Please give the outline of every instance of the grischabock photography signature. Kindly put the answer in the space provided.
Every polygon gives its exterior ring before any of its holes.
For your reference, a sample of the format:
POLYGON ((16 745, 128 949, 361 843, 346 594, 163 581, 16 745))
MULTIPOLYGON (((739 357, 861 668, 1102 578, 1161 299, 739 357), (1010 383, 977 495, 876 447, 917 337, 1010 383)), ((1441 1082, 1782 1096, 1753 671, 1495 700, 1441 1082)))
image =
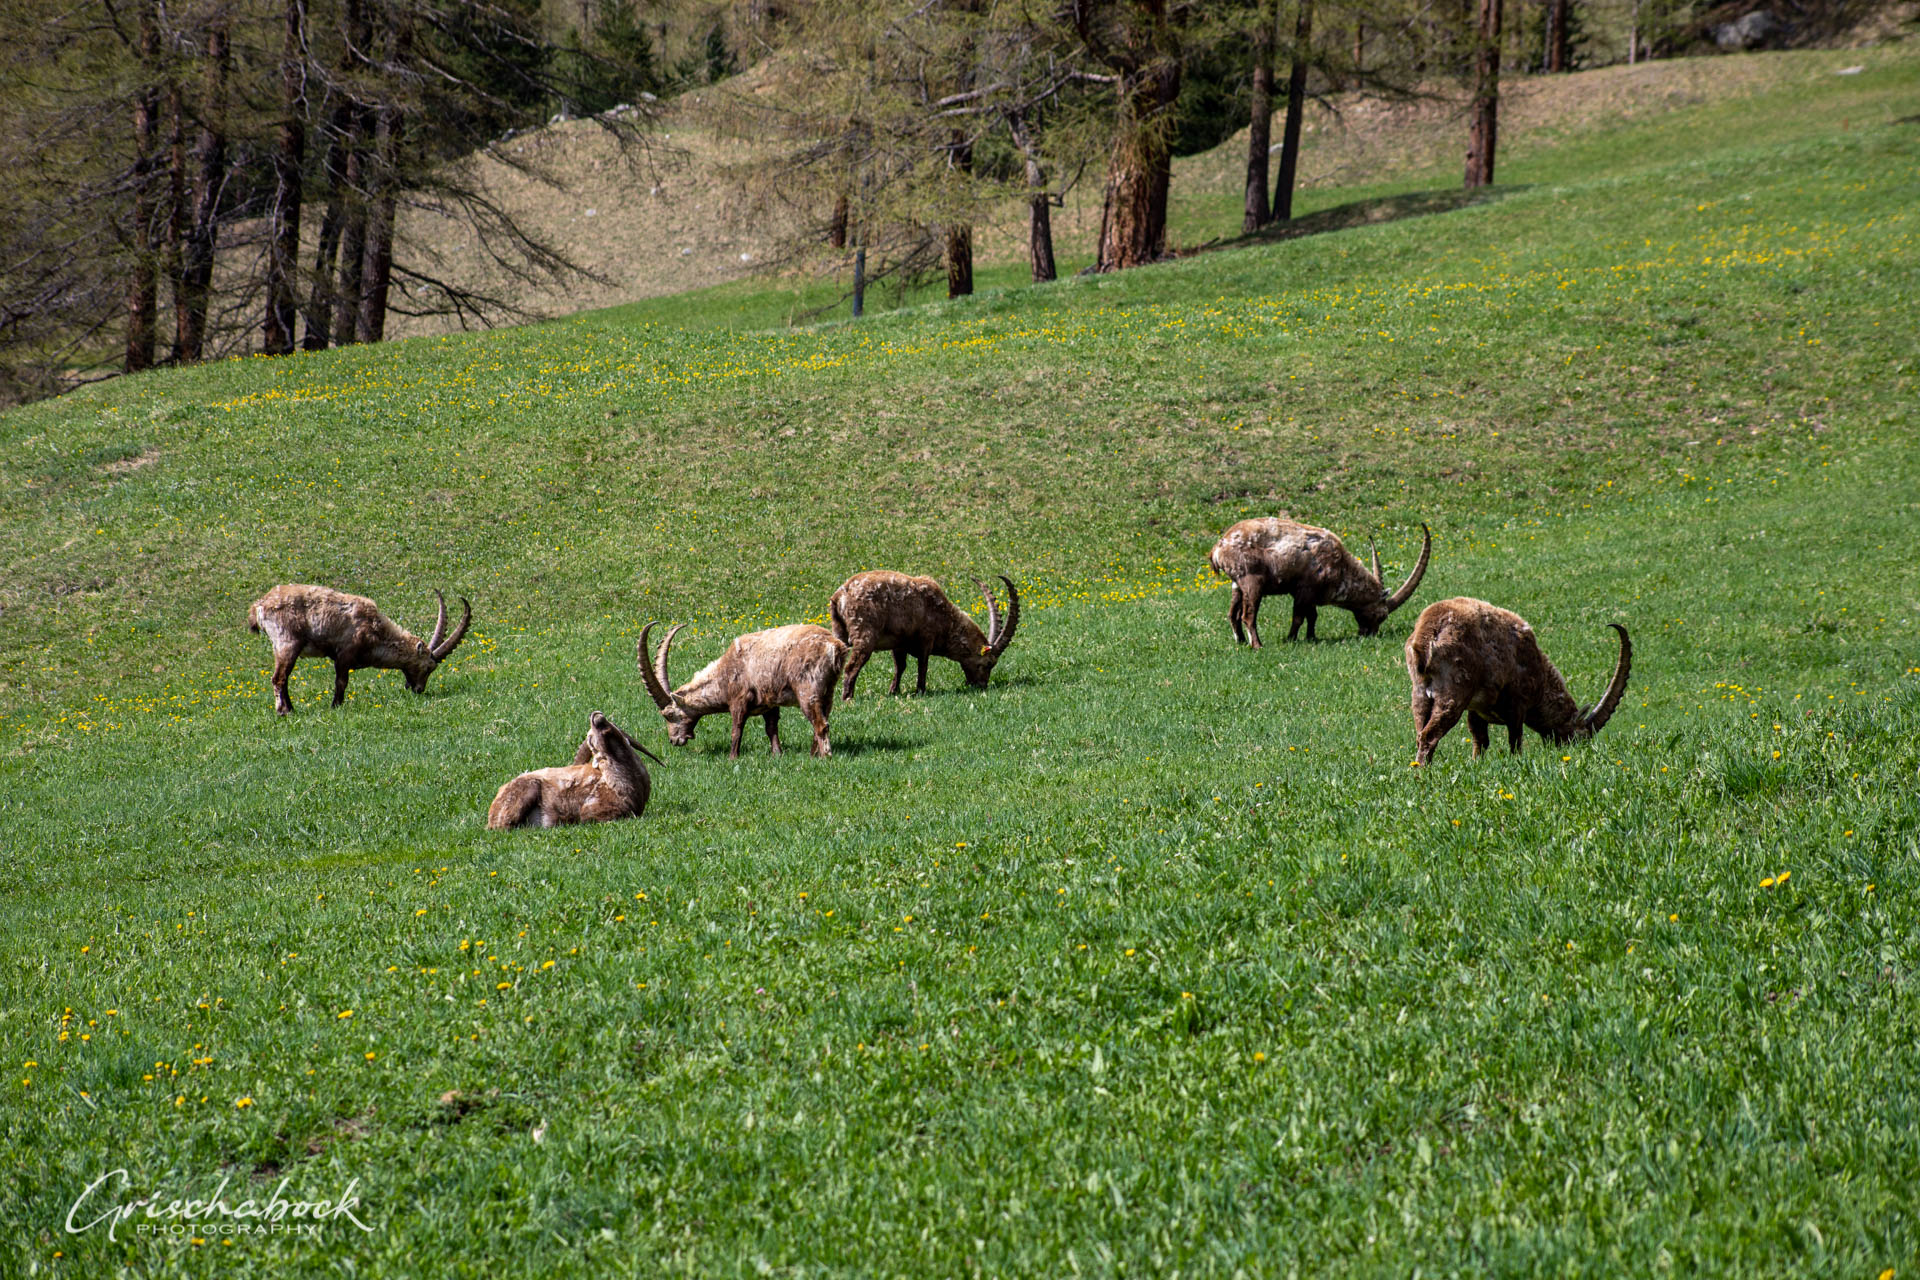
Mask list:
POLYGON ((341 1220, 367 1234, 375 1229, 361 1216, 365 1211, 358 1178, 351 1179, 337 1195, 312 1199, 288 1194, 292 1178, 282 1177, 269 1194, 236 1199, 229 1194, 231 1175, 223 1175, 209 1196, 166 1195, 158 1191, 135 1191, 129 1171, 120 1167, 98 1176, 79 1193, 65 1217, 66 1232, 80 1236, 103 1226, 109 1239, 117 1241, 121 1230, 147 1235, 187 1233, 205 1224, 221 1223, 220 1230, 248 1234, 317 1234, 326 1226, 341 1220))

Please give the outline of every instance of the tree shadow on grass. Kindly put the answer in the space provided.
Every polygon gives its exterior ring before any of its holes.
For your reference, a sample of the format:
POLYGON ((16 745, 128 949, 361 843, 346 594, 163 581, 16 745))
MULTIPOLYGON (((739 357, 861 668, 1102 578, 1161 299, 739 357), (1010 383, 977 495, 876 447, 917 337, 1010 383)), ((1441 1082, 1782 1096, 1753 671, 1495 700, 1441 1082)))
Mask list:
POLYGON ((1528 188, 1525 184, 1469 191, 1455 188, 1418 192, 1354 201, 1276 223, 1254 233, 1220 238, 1179 251, 1178 256, 1239 248, 1447 212, 1496 201, 1528 188))

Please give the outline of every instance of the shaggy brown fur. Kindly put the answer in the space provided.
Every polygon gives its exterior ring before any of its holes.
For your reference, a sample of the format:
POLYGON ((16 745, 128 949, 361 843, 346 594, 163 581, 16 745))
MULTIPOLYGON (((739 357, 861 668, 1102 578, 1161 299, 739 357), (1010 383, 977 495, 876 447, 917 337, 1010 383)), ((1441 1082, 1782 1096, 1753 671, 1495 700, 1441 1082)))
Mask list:
POLYGON ((638 751, 659 760, 596 710, 590 714, 590 730, 570 766, 541 769, 521 774, 501 787, 488 811, 489 829, 529 826, 547 827, 641 817, 651 796, 650 774, 634 753, 638 751))
POLYGON ((803 624, 781 627, 737 637, 722 655, 677 689, 672 687, 667 665, 670 646, 682 623, 668 630, 650 667, 648 657, 650 622, 637 642, 637 659, 643 679, 667 724, 670 741, 679 746, 688 744, 701 717, 726 711, 731 719, 730 759, 739 755, 744 722, 749 715, 762 715, 773 754, 781 753, 777 723, 781 706, 798 706, 813 727, 812 755, 830 756, 828 720, 835 684, 846 661, 847 646, 821 626, 803 624))
POLYGON ((351 670, 358 668, 389 669, 403 671, 409 690, 423 694, 429 676, 461 643, 471 622, 471 605, 462 597, 463 618, 451 637, 446 635, 447 613, 445 598, 437 589, 438 617, 431 639, 424 642, 382 614, 371 599, 319 586, 289 583, 273 588, 248 608, 248 629, 267 634, 273 648, 274 668, 271 680, 277 713, 284 715, 292 710, 286 684, 299 657, 330 657, 335 667, 334 707, 343 703, 351 670))
POLYGON ((895 670, 890 692, 898 695, 908 656, 918 659, 917 692, 925 692, 929 657, 939 656, 958 662, 969 684, 984 688, 994 667, 1009 645, 1019 622, 1019 598, 1013 581, 1001 574, 1010 596, 1003 626, 997 600, 977 579, 973 579, 987 606, 989 627, 985 634, 967 613, 954 605, 936 580, 888 571, 873 571, 854 575, 835 592, 829 604, 833 630, 850 648, 842 697, 851 700, 860 671, 874 651, 893 650, 895 670))
POLYGON ((1584 714, 1572 698, 1563 679, 1538 646, 1533 629, 1518 615, 1478 599, 1456 598, 1429 605, 1419 616, 1405 650, 1411 684, 1419 766, 1429 762, 1440 739, 1466 714, 1477 757, 1488 747, 1490 723, 1507 726, 1511 752, 1520 751, 1523 727, 1530 727, 1554 744, 1592 737, 1607 722, 1624 694, 1631 666, 1631 644, 1625 627, 1611 624, 1619 636, 1620 652, 1615 673, 1601 701, 1584 714))
POLYGON ((1286 639, 1295 639, 1304 621, 1308 640, 1314 640, 1318 606, 1333 605, 1354 612, 1361 637, 1375 634, 1388 616, 1411 598, 1429 564, 1432 535, 1423 523, 1423 548, 1415 568, 1400 589, 1390 594, 1385 588, 1376 551, 1369 572, 1331 531, 1281 518, 1264 518, 1239 521, 1225 532, 1209 556, 1213 571, 1234 581, 1229 620, 1237 641, 1261 647, 1256 621, 1264 594, 1284 594, 1292 596, 1292 624, 1286 639))

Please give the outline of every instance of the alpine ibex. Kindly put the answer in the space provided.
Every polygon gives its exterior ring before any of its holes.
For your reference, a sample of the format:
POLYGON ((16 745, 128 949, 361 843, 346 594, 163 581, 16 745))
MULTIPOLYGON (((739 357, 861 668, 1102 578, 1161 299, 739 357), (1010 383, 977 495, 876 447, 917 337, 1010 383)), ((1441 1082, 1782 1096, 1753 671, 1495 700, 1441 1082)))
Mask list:
POLYGON ((1292 596, 1292 624, 1286 639, 1295 639, 1304 621, 1308 641, 1314 640, 1318 606, 1333 604, 1355 614, 1359 636, 1373 636, 1391 613, 1409 600, 1429 565, 1431 533, 1423 523, 1423 546, 1417 565, 1397 592, 1386 591, 1376 550, 1372 552, 1372 571, 1363 566, 1331 531, 1281 518, 1261 518, 1239 521, 1224 533, 1209 556, 1213 571, 1234 581, 1229 619, 1237 642, 1248 642, 1256 649, 1262 647, 1256 623, 1263 594, 1286 594, 1292 596))
POLYGON ((1431 604, 1419 616, 1405 650, 1412 689, 1412 710, 1416 728, 1417 765, 1428 764, 1439 741, 1466 714, 1477 758, 1488 746, 1488 724, 1506 725, 1511 752, 1520 751, 1523 726, 1556 744, 1588 738, 1603 728, 1623 696, 1631 667, 1631 643, 1625 627, 1610 623, 1619 636, 1620 650, 1615 673, 1602 699, 1584 714, 1571 696, 1561 675, 1540 649, 1531 626, 1514 613, 1474 598, 1455 598, 1431 604))
POLYGON ((850 648, 842 698, 851 700, 859 673, 874 651, 893 650, 895 670, 890 692, 898 695, 908 656, 918 659, 917 692, 925 692, 929 657, 940 656, 958 662, 971 686, 986 687, 992 670, 1012 640, 1019 621, 1019 597, 1012 579, 999 575, 1010 595, 1004 625, 995 596, 977 579, 973 579, 987 606, 989 625, 985 634, 969 615, 952 603, 936 580, 888 571, 872 571, 854 575, 835 592, 829 604, 833 631, 850 648))
POLYGON ((571 765, 525 772, 502 786, 489 808, 487 824, 490 830, 524 826, 546 827, 641 817, 651 796, 650 773, 634 753, 640 752, 660 763, 659 759, 597 711, 590 713, 590 728, 571 765))
POLYGON ((408 689, 423 694, 429 676, 461 643, 471 622, 471 607, 463 596, 463 616, 452 636, 446 636, 447 609, 444 597, 437 589, 438 617, 431 639, 424 642, 382 614, 371 599, 314 585, 288 584, 275 587, 251 605, 248 614, 249 630, 265 633, 273 646, 274 668, 271 680, 277 713, 285 716, 292 708, 286 685, 299 657, 330 657, 336 674, 332 706, 343 704, 351 670, 358 668, 389 669, 403 671, 408 689))
POLYGON ((680 687, 673 689, 668 672, 669 645, 684 623, 670 628, 649 665, 650 622, 642 631, 636 654, 643 680, 667 724, 669 739, 675 745, 688 745, 702 716, 727 712, 731 720, 730 758, 738 758, 745 719, 751 715, 762 715, 773 754, 781 753, 777 723, 781 706, 798 706, 813 728, 812 755, 829 756, 828 722, 835 684, 846 661, 847 646, 824 628, 808 624, 786 626, 739 636, 721 656, 680 687))

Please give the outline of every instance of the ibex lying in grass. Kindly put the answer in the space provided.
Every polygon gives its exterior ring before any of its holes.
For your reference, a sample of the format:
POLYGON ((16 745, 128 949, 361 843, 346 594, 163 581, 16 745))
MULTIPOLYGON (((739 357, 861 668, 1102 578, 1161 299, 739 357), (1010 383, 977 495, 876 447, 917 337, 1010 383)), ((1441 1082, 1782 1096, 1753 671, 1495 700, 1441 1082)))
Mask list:
POLYGON ((334 707, 343 704, 351 670, 358 668, 393 669, 403 672, 410 691, 424 693, 428 676, 461 644, 471 622, 471 605, 462 597, 463 616, 452 636, 446 636, 447 612, 445 598, 437 589, 438 617, 431 639, 424 642, 383 615, 371 599, 318 586, 289 583, 275 587, 249 607, 248 629, 267 634, 273 648, 274 668, 271 680, 277 713, 285 715, 292 709, 286 686, 299 657, 330 657, 335 669, 334 707))
POLYGON ((1360 637, 1375 635, 1388 616, 1409 600, 1428 567, 1432 536, 1423 523, 1423 547, 1418 562, 1403 585, 1390 594, 1385 587, 1376 550, 1369 572, 1331 531, 1281 518, 1262 518, 1239 521, 1225 532, 1209 556, 1213 571, 1234 581, 1229 618, 1237 641, 1262 648, 1256 622, 1263 594, 1286 594, 1292 596, 1292 624, 1286 639, 1295 639, 1304 621, 1308 641, 1314 640, 1318 606, 1330 604, 1354 612, 1360 637))
POLYGON ((546 827, 641 817, 650 798, 651 777, 634 752, 638 751, 659 762, 659 758, 631 739, 599 711, 590 714, 590 730, 570 766, 547 768, 524 773, 501 786, 489 810, 487 826, 491 829, 531 826, 546 827))
POLYGON ((1620 652, 1613 678, 1600 702, 1584 714, 1572 698, 1563 679, 1538 646, 1532 627, 1516 614, 1477 599, 1456 598, 1429 605, 1418 618, 1405 650, 1412 689, 1412 707, 1417 739, 1416 765, 1428 764, 1439 741, 1466 714, 1477 758, 1489 745, 1488 724, 1506 725, 1511 752, 1520 751, 1523 726, 1558 744, 1591 737, 1605 725, 1624 694, 1631 666, 1631 643, 1625 627, 1610 623, 1619 636, 1620 652))
POLYGON ((929 657, 941 656, 959 663, 969 684, 985 688, 992 670, 1009 645, 1019 622, 1019 598, 1013 580, 1000 575, 1009 592, 1008 610, 1003 624, 996 599, 978 579, 973 579, 987 606, 989 625, 985 634, 967 613, 952 603, 936 580, 888 571, 871 571, 850 577, 831 597, 830 613, 834 634, 847 643, 849 652, 842 698, 851 700, 860 671, 874 651, 893 650, 895 670, 890 692, 898 694, 908 656, 918 658, 917 692, 925 692, 929 657))
POLYGON ((731 720, 730 758, 738 758, 745 719, 751 715, 763 716, 772 752, 779 755, 778 719, 781 706, 798 706, 813 728, 812 755, 830 756, 829 717, 835 684, 848 656, 845 644, 824 628, 802 623, 739 636, 721 656, 680 687, 672 688, 668 670, 669 645, 684 623, 670 628, 649 665, 649 622, 637 642, 637 658, 643 680, 666 721, 671 743, 688 745, 702 716, 727 712, 731 720))

